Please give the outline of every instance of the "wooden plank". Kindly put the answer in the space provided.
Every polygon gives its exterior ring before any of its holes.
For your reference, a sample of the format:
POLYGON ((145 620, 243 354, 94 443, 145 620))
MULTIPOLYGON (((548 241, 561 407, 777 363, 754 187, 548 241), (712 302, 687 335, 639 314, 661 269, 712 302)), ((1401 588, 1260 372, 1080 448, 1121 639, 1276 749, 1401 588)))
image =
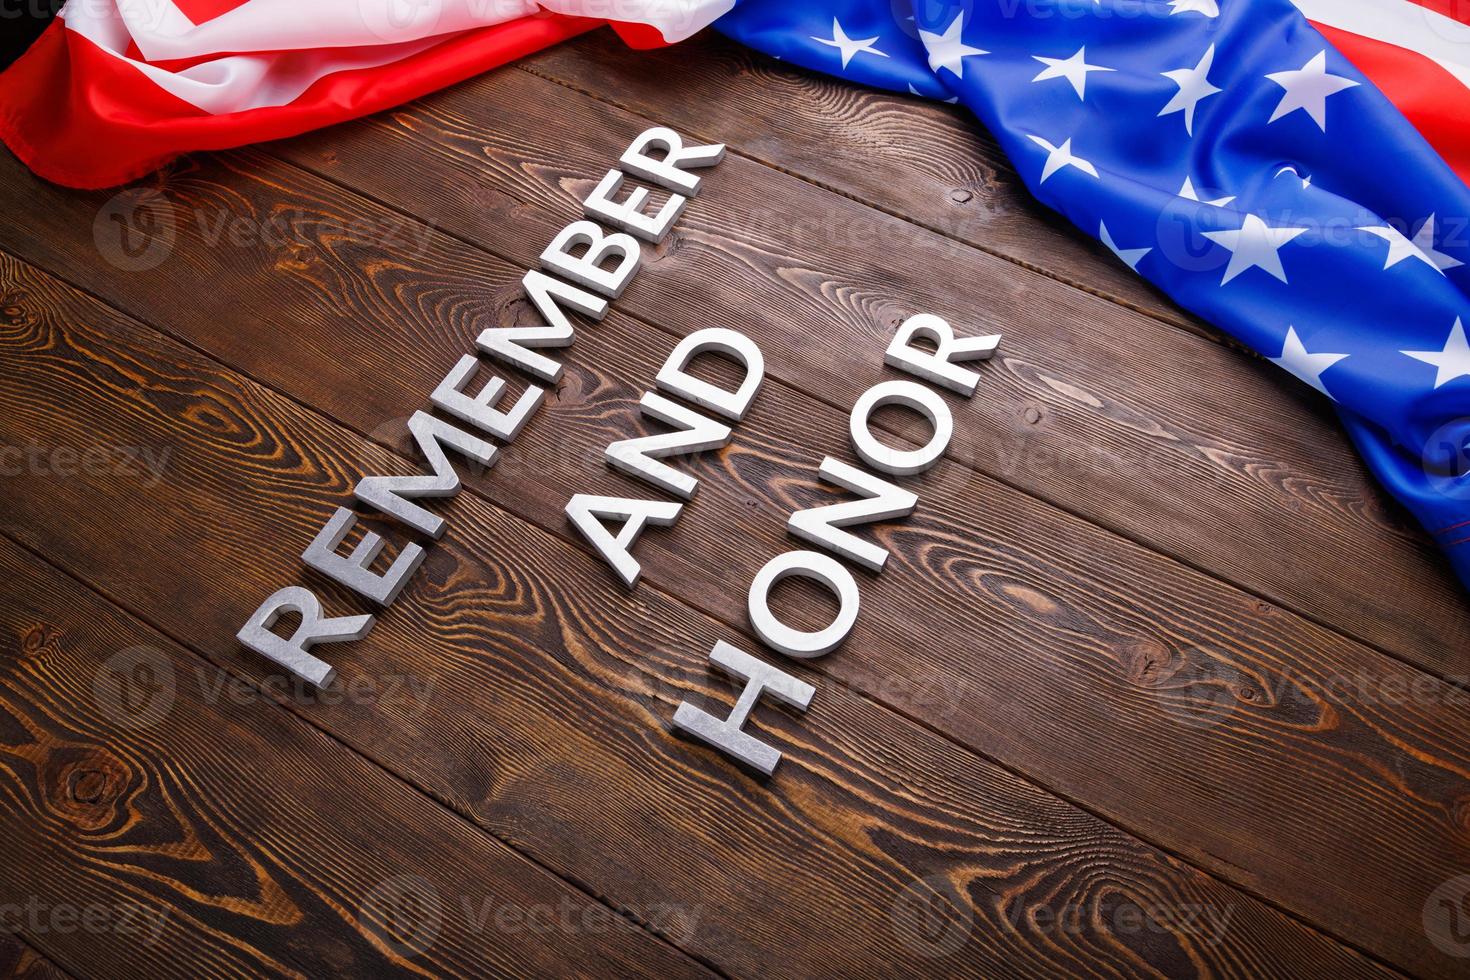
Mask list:
MULTIPOLYGON (((1350 816, 1356 828, 1403 844, 1378 855, 1403 883, 1402 891, 1379 894, 1387 924, 1448 874, 1458 846, 1423 836, 1462 785, 1455 779, 1421 812, 1382 808, 1379 788, 1344 784, 1336 760, 1343 751, 1362 753, 1384 772, 1406 765, 1403 744, 1431 760, 1418 779, 1458 766, 1457 719, 1450 689, 988 481, 945 467, 915 484, 926 502, 914 520, 884 532, 904 570, 865 585, 866 618, 850 647, 863 653, 822 663, 819 668, 1076 797, 1200 862, 1246 883, 1334 928, 1354 929, 1347 915, 1360 884, 1363 858, 1342 838, 1320 835, 1321 822, 1350 816), (1429 683, 1427 717, 1402 720, 1332 689, 1345 676, 1378 685, 1405 677, 1429 683), (1299 711, 1339 705, 1379 735, 1366 738, 1359 723, 1299 739, 1299 711), (1116 774, 1114 745, 1156 745, 1164 768, 1116 774), (948 637, 934 623, 936 609, 960 623, 948 637), (1212 724, 1227 720, 1241 729, 1225 744, 1212 724), (1192 827, 1206 811, 1226 818, 1200 831, 1192 827), (1444 743, 1423 741, 1423 731, 1443 732, 1444 743)), ((130 303, 171 287, 176 299, 154 313, 171 331, 363 431, 401 440, 402 420, 464 349, 470 336, 458 297, 481 295, 484 308, 499 312, 518 302, 518 271, 440 235, 421 238, 416 255, 374 240, 392 215, 279 166, 250 159, 236 172, 199 171, 173 192, 200 214, 227 200, 244 215, 293 214, 291 240, 269 248, 206 248, 203 241, 181 240, 188 264, 120 279, 130 303), (290 334, 297 350, 352 350, 351 357, 283 358, 275 338, 290 334), (283 253, 311 272, 307 280, 276 275, 283 253), (273 301, 245 313, 268 289, 273 301)), ((789 510, 812 502, 813 469, 824 452, 845 455, 842 420, 830 409, 779 385, 769 388, 733 450, 698 467, 707 484, 676 530, 647 537, 648 577, 726 621, 742 622, 744 587, 760 563, 787 546, 780 533, 789 510)), ((636 429, 634 402, 673 342, 615 313, 581 337, 571 372, 547 418, 529 428, 488 478, 473 484, 507 509, 566 534, 559 511, 572 489, 636 491, 634 484, 604 473, 600 448, 636 429)))
MULTIPOLYGON (((844 408, 883 374, 870 353, 912 311, 938 312, 965 330, 1006 333, 1004 356, 995 360, 977 422, 959 431, 951 451, 967 465, 1442 675, 1470 676, 1470 606, 1447 564, 1408 515, 1371 484, 1323 399, 1283 380, 1278 370, 1223 348, 741 158, 727 158, 669 239, 651 252, 648 269, 620 300, 621 308, 681 334, 713 322, 746 331, 795 385, 844 408), (1344 551, 1372 553, 1375 562, 1342 561, 1344 551)), ((495 72, 402 109, 279 145, 282 155, 402 208, 521 265, 530 264, 646 121, 522 72, 495 72), (402 159, 428 160, 433 181, 401 165, 402 159), (554 125, 542 116, 547 105, 557 106, 554 125)))
POLYGON ((999 146, 967 109, 905 95, 882 92, 776 60, 710 31, 666 49, 632 50, 610 31, 596 31, 518 62, 516 66, 681 130, 729 142, 742 154, 965 243, 1214 340, 1219 331, 1185 311, 1141 277, 1130 273, 1109 251, 1078 233, 1068 221, 1035 201, 999 146))
MULTIPOLYGON (((864 585, 867 615, 848 648, 863 653, 818 663, 820 670, 1101 811, 1120 823, 1345 935, 1356 937, 1363 902, 1373 903, 1389 937, 1414 926, 1424 896, 1454 871, 1463 849, 1456 829, 1438 819, 1468 787, 1466 699, 1455 689, 1054 511, 987 479, 946 467, 914 482, 925 503, 916 516, 883 532, 897 556, 894 573, 864 585), (1152 745, 1162 767, 1117 773, 1119 745, 1152 745), (1319 832, 1337 821, 1392 843, 1365 858, 1353 838, 1319 832), (1437 787, 1431 795, 1385 809, 1382 797, 1408 781, 1437 787), (1363 785, 1340 771, 1344 755, 1368 762, 1387 781, 1363 785), (1369 897, 1359 893, 1366 866, 1392 885, 1369 897), (1381 692, 1420 690, 1407 708, 1381 692)), ((455 298, 477 295, 496 319, 520 305, 517 270, 446 238, 397 227, 389 237, 417 241, 418 254, 365 237, 353 243, 341 229, 388 231, 393 215, 248 154, 228 174, 194 173, 172 192, 191 212, 208 213, 249 200, 248 215, 296 215, 293 239, 273 250, 207 249, 201 239, 184 244, 200 277, 182 281, 185 306, 155 312, 172 332, 359 430, 402 443, 402 415, 436 384, 473 335, 455 298), (261 338, 292 332, 307 349, 326 350, 346 336, 353 360, 288 364, 261 338), (280 252, 309 257, 310 281, 297 293, 274 277, 280 252), (270 287, 275 300, 248 331, 225 317, 270 287), (191 298, 213 290, 209 306, 195 309, 191 298)), ((820 496, 806 488, 823 454, 847 455, 839 413, 786 387, 772 386, 740 432, 735 449, 697 466, 705 487, 676 529, 646 538, 647 578, 726 622, 744 622, 745 585, 765 559, 785 549, 784 516, 820 496)), ((604 471, 601 447, 638 429, 635 403, 673 341, 616 313, 582 333, 569 375, 546 419, 528 430, 479 488, 502 506, 545 527, 561 529, 561 508, 572 490, 637 493, 640 486, 604 471)), ((136 303, 166 280, 133 275, 127 299, 136 303)))
MULTIPOLYGON (((796 666, 823 690, 805 715, 763 707, 756 726, 788 751, 776 780, 758 785, 711 750, 673 737, 664 726, 682 696, 730 703, 729 685, 710 676, 704 652, 734 631, 652 587, 624 599, 589 555, 473 495, 461 495, 444 510, 454 527, 369 638, 333 653, 345 686, 400 675, 434 685, 432 698, 291 699, 290 706, 569 878, 622 907, 675 901, 702 914, 680 946, 728 972, 799 975, 928 970, 989 975, 1005 972, 1204 972, 1253 976, 1268 964, 1291 972, 1376 973, 1375 964, 1235 889, 1203 875, 853 691, 796 666), (1228 910, 1229 929, 1203 936, 1200 915, 1228 910), (914 908, 937 932, 916 929, 914 908), (1148 928, 1119 908, 1145 911, 1148 928)), ((167 509, 116 476, 83 472, 64 480, 0 478, 5 530, 200 646, 228 669, 262 682, 269 667, 229 639, 260 595, 303 577, 295 555, 363 472, 393 472, 408 464, 233 371, 98 305, 28 266, 3 258, 10 326, 0 333, 0 440, 171 447, 167 509)), ((352 605, 339 591, 325 589, 334 610, 352 605)))
POLYGON ((261 692, 232 686, 228 676, 0 537, 0 651, 0 822, 0 885, 26 937, 88 976, 411 975, 503 976, 615 970, 643 976, 709 976, 709 971, 633 925, 575 932, 496 928, 498 910, 569 910, 559 922, 612 921, 617 915, 287 712, 261 692))
POLYGON ((28 945, 13 935, 0 934, 0 975, 11 980, 70 980, 69 976, 59 967, 28 945))

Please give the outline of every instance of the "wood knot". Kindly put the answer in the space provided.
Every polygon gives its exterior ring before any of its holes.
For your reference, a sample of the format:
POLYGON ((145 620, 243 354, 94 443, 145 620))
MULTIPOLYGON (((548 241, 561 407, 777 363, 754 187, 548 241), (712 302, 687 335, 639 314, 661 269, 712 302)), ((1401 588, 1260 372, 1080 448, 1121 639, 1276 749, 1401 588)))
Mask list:
POLYGON ((48 801, 55 813, 79 829, 94 832, 114 822, 116 807, 130 781, 131 771, 123 761, 110 751, 100 747, 71 746, 56 749, 47 761, 47 769, 52 775, 47 780, 48 801))
POLYGON ((518 283, 497 289, 490 299, 494 322, 502 326, 511 326, 533 321, 534 315, 532 306, 518 283))
POLYGON ((280 245, 283 253, 275 263, 275 270, 281 272, 294 272, 301 273, 307 271, 320 260, 312 246, 300 241, 287 241, 280 245))
POLYGON ((23 657, 38 657, 58 653, 58 644, 64 633, 60 628, 48 623, 39 623, 23 631, 20 637, 20 648, 23 657))
POLYGON ((107 774, 98 769, 87 767, 74 770, 69 779, 69 792, 72 800, 87 805, 99 803, 109 788, 107 774))
POLYGON ((949 195, 951 201, 957 204, 964 204, 970 202, 973 198, 973 192, 967 189, 962 188, 958 188, 951 191, 949 195))
POLYGON ((23 304, 26 299, 25 293, 19 290, 11 289, 0 293, 0 313, 9 325, 20 325, 26 320, 26 312, 23 304))
POLYGON ((655 264, 676 254, 682 247, 682 236, 675 230, 666 236, 664 240, 650 247, 646 244, 642 248, 645 264, 655 264))
POLYGON ((1026 422, 1033 425, 1039 423, 1042 417, 1041 410, 1033 406, 1025 408, 1023 415, 1026 422))
POLYGON ((1157 686, 1172 673, 1169 668, 1174 656, 1170 648, 1162 642, 1153 638, 1140 638, 1124 645, 1122 650, 1128 675, 1131 680, 1146 687, 1157 686))
POLYGON ((1454 800, 1450 809, 1451 818, 1457 833, 1463 838, 1470 838, 1470 796, 1462 796, 1454 800))

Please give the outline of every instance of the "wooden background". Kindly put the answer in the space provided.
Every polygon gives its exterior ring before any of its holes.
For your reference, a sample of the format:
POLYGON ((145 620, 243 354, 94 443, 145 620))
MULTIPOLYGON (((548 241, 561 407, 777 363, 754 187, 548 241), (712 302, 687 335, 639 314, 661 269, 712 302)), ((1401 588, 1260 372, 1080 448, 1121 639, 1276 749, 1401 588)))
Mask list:
MULTIPOLYGON (((664 52, 631 52, 603 31, 402 108, 281 144, 189 158, 119 197, 59 190, 0 159, 0 444, 32 454, 0 475, 0 905, 41 909, 0 946, 0 965, 19 975, 447 974, 861 975, 1464 975, 1470 841, 1470 615, 1458 586, 1423 534, 1367 478, 1323 400, 1177 310, 1100 249, 1033 205, 995 146, 956 110, 812 76, 708 35, 664 52), (402 424, 485 325, 525 314, 518 278, 636 132, 658 122, 731 151, 604 323, 581 329, 554 397, 490 472, 471 475, 425 565, 366 641, 323 649, 354 697, 303 696, 232 638, 261 597, 298 581, 327 594, 336 613, 367 608, 301 566, 299 553, 363 474, 417 470, 402 424), (876 530, 894 556, 882 577, 865 576, 859 626, 838 653, 788 668, 819 689, 806 715, 762 703, 751 725, 787 753, 769 784, 667 729, 681 698, 729 706, 736 690, 705 661, 716 638, 761 652, 745 628, 745 590, 757 568, 786 549, 785 516, 828 496, 814 475, 824 453, 846 456, 846 410, 884 371, 880 352, 899 321, 922 310, 1006 339, 972 402, 958 402, 951 457, 910 484, 922 501, 914 517, 876 530), (704 486, 677 526, 639 541, 645 582, 628 598, 561 513, 570 492, 640 492, 600 460, 606 443, 643 430, 635 403, 680 335, 710 324, 742 329, 766 352, 768 381, 730 447, 691 464, 704 486), (50 910, 91 905, 160 922, 157 936, 59 926, 50 910), (164 459, 161 481, 122 465, 69 465, 62 450, 164 459)), ((793 588, 783 601, 816 621, 823 600, 793 588)))

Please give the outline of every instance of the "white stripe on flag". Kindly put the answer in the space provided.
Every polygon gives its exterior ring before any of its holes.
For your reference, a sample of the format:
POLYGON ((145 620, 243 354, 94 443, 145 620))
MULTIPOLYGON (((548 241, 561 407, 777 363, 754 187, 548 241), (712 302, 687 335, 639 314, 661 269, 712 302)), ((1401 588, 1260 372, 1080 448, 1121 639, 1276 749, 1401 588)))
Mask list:
POLYGON ((1387 43, 1425 56, 1456 77, 1464 85, 1470 88, 1470 63, 1466 59, 1470 37, 1470 26, 1408 0, 1292 0, 1309 21, 1387 43))
POLYGON ((169 0, 71 0, 62 14, 100 12, 113 8, 146 61, 159 61, 238 53, 310 50, 332 47, 373 47, 440 36, 502 23, 536 13, 539 6, 532 0, 284 0, 251 0, 196 26, 169 0))
POLYGON ((94 2, 70 5, 63 13, 65 27, 89 39, 103 51, 132 66, 168 93, 206 112, 218 114, 292 103, 317 80, 333 72, 375 67, 395 62, 440 43, 445 38, 433 37, 371 47, 229 55, 173 72, 127 56, 128 32, 115 6, 94 2))

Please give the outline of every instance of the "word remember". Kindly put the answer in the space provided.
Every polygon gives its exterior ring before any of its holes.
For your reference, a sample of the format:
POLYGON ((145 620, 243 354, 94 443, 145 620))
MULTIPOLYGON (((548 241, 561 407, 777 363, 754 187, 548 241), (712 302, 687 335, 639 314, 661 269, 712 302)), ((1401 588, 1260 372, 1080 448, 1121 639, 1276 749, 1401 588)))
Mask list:
MULTIPOLYGON (((560 380, 562 365, 539 349, 570 347, 575 333, 567 309, 599 321, 607 313, 608 301, 620 296, 641 264, 640 240, 660 243, 701 183, 690 171, 718 164, 726 150, 723 144, 687 146, 674 130, 654 126, 638 136, 583 203, 585 215, 622 230, 611 234, 593 220, 576 220, 561 230, 539 257, 541 269, 526 272, 522 288, 544 322, 528 326, 487 328, 476 339, 477 351, 551 385, 560 380), (670 193, 656 213, 648 213, 651 190, 635 185, 625 199, 616 199, 629 173, 670 193)), ((406 424, 431 473, 407 476, 365 476, 355 488, 354 497, 431 543, 443 535, 446 521, 417 502, 422 498, 452 498, 460 489, 460 477, 448 458, 450 450, 487 468, 495 463, 499 450, 493 439, 510 444, 542 404, 547 390, 533 384, 508 408, 498 407, 506 386, 506 378, 491 375, 475 395, 464 389, 483 366, 476 354, 465 354, 429 395, 430 404, 465 424, 462 428, 419 409, 406 424)), ((237 633, 238 641, 317 687, 330 685, 335 669, 309 651, 313 645, 363 639, 376 624, 373 614, 325 617, 320 597, 306 587, 288 586, 266 598, 237 633), (295 613, 301 620, 289 638, 273 630, 283 615, 295 613)), ((383 608, 392 604, 426 556, 425 546, 412 540, 402 546, 384 571, 373 570, 388 543, 382 536, 366 529, 349 554, 342 554, 342 545, 359 524, 353 510, 339 506, 301 556, 305 564, 383 608)))

